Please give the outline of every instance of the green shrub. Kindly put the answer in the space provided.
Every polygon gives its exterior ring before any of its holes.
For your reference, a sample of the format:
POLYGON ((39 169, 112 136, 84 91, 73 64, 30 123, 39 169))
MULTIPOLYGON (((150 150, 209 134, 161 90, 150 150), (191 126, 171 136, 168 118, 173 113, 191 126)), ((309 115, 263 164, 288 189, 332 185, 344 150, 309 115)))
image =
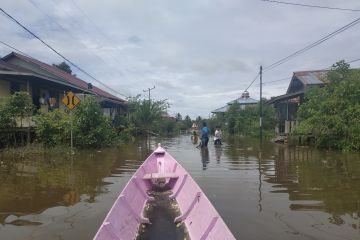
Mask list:
POLYGON ((298 113, 298 117, 300 123, 296 133, 305 135, 312 134, 315 138, 315 144, 319 147, 333 149, 339 149, 348 151, 353 150, 360 150, 360 71, 358 70, 350 70, 348 65, 343 60, 334 65, 332 69, 328 74, 329 84, 322 88, 317 88, 311 89, 305 95, 305 101, 300 107, 298 113))
POLYGON ((53 147, 60 144, 70 144, 70 131, 71 127, 70 116, 66 113, 61 112, 57 109, 46 113, 42 113, 34 117, 34 120, 36 124, 35 133, 36 131, 36 137, 37 141, 41 142, 45 147, 53 147))
POLYGON ((113 144, 118 140, 117 135, 115 130, 112 126, 110 120, 104 116, 100 105, 97 101, 95 97, 91 96, 86 97, 74 111, 74 145, 81 147, 98 147, 109 146, 113 144))

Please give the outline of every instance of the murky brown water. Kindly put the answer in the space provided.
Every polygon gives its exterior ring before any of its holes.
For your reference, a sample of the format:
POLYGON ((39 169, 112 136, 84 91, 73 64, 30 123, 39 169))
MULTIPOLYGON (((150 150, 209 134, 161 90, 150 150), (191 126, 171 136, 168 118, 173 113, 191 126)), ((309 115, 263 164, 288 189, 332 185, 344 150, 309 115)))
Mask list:
MULTIPOLYGON (((221 148, 215 148, 210 142, 208 151, 201 151, 192 144, 189 135, 168 139, 152 139, 151 146, 160 140, 167 149, 189 172, 207 195, 237 238, 244 239, 360 239, 360 155, 320 151, 309 148, 290 148, 265 142, 261 152, 256 141, 248 139, 227 140, 221 148)), ((145 141, 115 149, 94 150, 77 153, 72 162, 66 155, 54 154, 41 155, 33 159, 14 159, 0 155, 0 239, 91 239, 94 235, 117 196, 133 173, 151 151, 145 141)))

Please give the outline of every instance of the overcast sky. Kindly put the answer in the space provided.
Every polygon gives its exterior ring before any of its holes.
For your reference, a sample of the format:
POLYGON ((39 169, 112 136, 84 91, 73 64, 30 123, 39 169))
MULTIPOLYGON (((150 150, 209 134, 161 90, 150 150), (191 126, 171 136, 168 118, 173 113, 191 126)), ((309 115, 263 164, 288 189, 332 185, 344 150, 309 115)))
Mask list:
MULTIPOLYGON (((267 66, 360 17, 360 12, 318 9, 276 4, 255 0, 107 0, 100 1, 76 0, 1 0, 1 7, 60 52, 101 81, 127 96, 148 95, 142 90, 156 86, 152 93, 153 99, 167 99, 171 104, 170 115, 179 112, 184 115, 208 117, 210 112, 239 97, 258 72, 260 65, 267 66)), ((286 78, 290 79, 263 85, 263 95, 268 98, 285 93, 293 71, 323 69, 341 59, 348 61, 360 58, 360 24, 359 24, 292 60, 270 71, 264 73, 263 82, 286 78)), ((0 13, 0 40, 46 63, 58 63, 63 60, 0 13)), ((334 7, 360 9, 360 0, 283 0, 334 7)), ((249 90, 251 98, 259 99, 259 86, 257 81, 249 90)), ((10 53, 11 49, 0 44, 0 57, 10 53)), ((96 83, 73 68, 74 72, 85 81, 96 83)), ((360 62, 356 62, 352 67, 360 67, 360 62)))

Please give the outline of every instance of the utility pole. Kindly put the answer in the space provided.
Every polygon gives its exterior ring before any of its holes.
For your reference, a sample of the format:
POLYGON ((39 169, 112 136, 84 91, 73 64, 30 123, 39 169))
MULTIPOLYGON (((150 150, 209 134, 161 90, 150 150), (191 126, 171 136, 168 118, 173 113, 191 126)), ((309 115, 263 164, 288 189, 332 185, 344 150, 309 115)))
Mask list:
POLYGON ((151 97, 150 99, 151 94, 151 90, 155 89, 155 85, 153 88, 148 88, 147 90, 143 90, 143 92, 150 92, 148 93, 149 103, 150 101, 151 97))
MULTIPOLYGON (((148 88, 147 90, 143 90, 143 92, 148 92, 149 104, 149 109, 151 106, 151 90, 155 89, 155 85, 154 84, 153 88, 148 88)), ((149 144, 148 148, 150 149, 150 127, 149 125, 148 131, 147 138, 149 142, 149 144)))
POLYGON ((262 124, 263 111, 262 106, 263 108, 262 103, 263 105, 262 100, 262 72, 263 70, 261 65, 260 67, 260 74, 259 72, 260 76, 260 100, 259 115, 260 131, 260 142, 262 142, 263 133, 262 124))

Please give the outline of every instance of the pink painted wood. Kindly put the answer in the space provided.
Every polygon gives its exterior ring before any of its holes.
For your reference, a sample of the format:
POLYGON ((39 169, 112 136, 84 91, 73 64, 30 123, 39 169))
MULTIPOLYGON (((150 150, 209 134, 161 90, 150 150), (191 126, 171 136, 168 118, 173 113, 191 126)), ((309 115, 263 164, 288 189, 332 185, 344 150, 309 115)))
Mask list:
POLYGON ((152 189, 153 185, 159 177, 164 177, 166 182, 175 181, 173 185, 171 198, 175 198, 179 206, 181 213, 173 222, 184 222, 192 240, 203 240, 207 239, 212 240, 230 240, 235 239, 225 223, 201 189, 183 167, 168 153, 160 146, 148 157, 131 178, 119 196, 110 210, 94 238, 96 240, 126 240, 135 239, 141 223, 149 223, 149 220, 143 216, 143 210, 147 201, 152 201, 153 199, 147 195, 147 191, 152 189))

